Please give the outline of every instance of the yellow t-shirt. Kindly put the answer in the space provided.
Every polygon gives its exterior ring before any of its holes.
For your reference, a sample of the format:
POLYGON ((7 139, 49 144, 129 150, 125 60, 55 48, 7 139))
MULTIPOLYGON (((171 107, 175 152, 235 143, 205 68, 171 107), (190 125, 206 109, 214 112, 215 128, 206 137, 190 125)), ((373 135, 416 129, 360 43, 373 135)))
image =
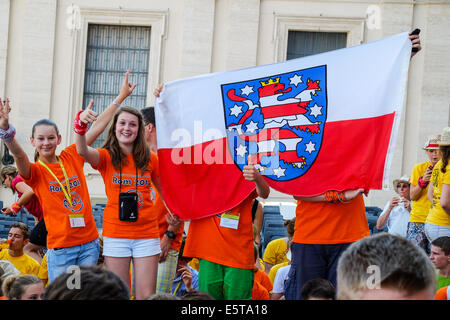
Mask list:
POLYGON ((273 266, 270 270, 268 276, 272 284, 274 283, 274 280, 277 272, 279 268, 289 265, 290 262, 288 260, 287 262, 283 262, 273 266))
POLYGON ((431 181, 433 184, 433 200, 432 205, 426 220, 426 223, 448 227, 450 227, 450 217, 442 208, 440 204, 440 198, 442 190, 442 185, 446 184, 450 185, 450 162, 446 167, 446 171, 444 175, 441 170, 443 164, 441 159, 435 166, 432 173, 431 181))
POLYGON ((263 260, 263 261, 268 263, 274 265, 284 262, 289 261, 286 257, 287 245, 285 238, 279 238, 269 242, 264 251, 263 260))
POLYGON ((14 257, 10 256, 9 251, 9 249, 4 249, 0 251, 0 260, 7 260, 11 262, 17 269, 22 274, 29 274, 36 275, 37 277, 39 270, 40 266, 38 262, 26 254, 24 253, 22 256, 18 257, 14 257))
POLYGON ((43 282, 47 288, 48 285, 48 273, 47 262, 47 258, 46 253, 43 258, 39 269, 38 276, 43 282))
MULTIPOLYGON (((409 222, 421 223, 425 223, 427 217, 431 206, 431 203, 427 197, 428 186, 422 190, 419 199, 412 202, 412 208, 410 214, 410 218, 409 222)), ((427 162, 416 164, 413 169, 411 174, 410 181, 411 185, 417 186, 419 178, 423 176, 429 166, 431 166, 431 162, 427 160, 427 162)))

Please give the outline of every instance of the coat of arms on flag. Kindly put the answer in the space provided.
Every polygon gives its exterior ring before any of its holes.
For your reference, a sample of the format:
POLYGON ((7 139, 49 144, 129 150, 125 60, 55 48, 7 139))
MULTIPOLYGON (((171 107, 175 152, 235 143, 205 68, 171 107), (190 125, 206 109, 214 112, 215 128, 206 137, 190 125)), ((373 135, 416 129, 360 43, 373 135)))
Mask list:
POLYGON ((326 65, 314 67, 266 77, 221 85, 225 120, 229 149, 237 166, 242 170, 245 165, 250 162, 265 176, 276 181, 288 181, 299 177, 306 173, 317 157, 321 146, 327 112, 326 65))

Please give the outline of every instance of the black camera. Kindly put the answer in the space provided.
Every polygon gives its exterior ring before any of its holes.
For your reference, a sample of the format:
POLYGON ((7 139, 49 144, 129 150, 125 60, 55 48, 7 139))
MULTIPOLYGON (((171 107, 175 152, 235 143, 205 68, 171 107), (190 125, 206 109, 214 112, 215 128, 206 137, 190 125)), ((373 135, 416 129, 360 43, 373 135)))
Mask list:
POLYGON ((131 193, 120 193, 119 196, 119 220, 122 221, 134 222, 137 221, 138 217, 138 194, 134 192, 129 192, 131 193))

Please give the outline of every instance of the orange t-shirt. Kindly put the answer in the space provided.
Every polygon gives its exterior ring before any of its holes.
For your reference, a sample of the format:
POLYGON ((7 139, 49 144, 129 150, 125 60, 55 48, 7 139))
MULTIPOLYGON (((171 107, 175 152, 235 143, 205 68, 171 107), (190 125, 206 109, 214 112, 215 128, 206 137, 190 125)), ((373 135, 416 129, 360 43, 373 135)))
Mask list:
POLYGON ((159 238, 158 221, 158 217, 152 209, 153 203, 150 197, 150 187, 153 179, 159 178, 159 173, 158 160, 156 154, 152 153, 148 166, 149 170, 142 173, 138 170, 137 175, 132 154, 127 155, 127 164, 122 168, 121 172, 112 165, 110 154, 106 149, 98 149, 100 157, 98 165, 93 168, 98 170, 102 175, 108 200, 104 210, 103 219, 103 236, 113 238, 142 239, 159 238), (138 218, 136 222, 120 221, 119 218, 118 200, 120 192, 137 192, 139 200, 138 209, 138 218), (121 176, 121 187, 120 184, 120 174, 121 176))
POLYGON ((438 290, 437 291, 435 295, 434 300, 450 300, 450 297, 448 296, 448 292, 450 292, 449 286, 444 286, 446 287, 443 287, 438 290))
POLYGON ((273 291, 273 286, 267 274, 263 271, 259 269, 255 271, 254 278, 254 283, 252 293, 252 300, 269 300, 270 298, 269 292, 273 291))
MULTIPOLYGON (((84 159, 77 152, 74 144, 64 149, 59 156, 69 179, 70 191, 73 207, 71 208, 59 184, 47 169, 39 163, 30 163, 31 174, 29 178, 24 180, 33 190, 38 198, 43 209, 43 215, 48 233, 47 238, 47 245, 48 249, 76 246, 95 240, 98 236, 96 225, 92 214, 92 210, 87 185, 83 171, 84 159), (85 223, 85 227, 80 227, 72 228, 70 225, 69 214, 83 214, 85 223)), ((66 186, 65 178, 62 169, 58 163, 45 164, 56 176, 61 183, 66 186)))
POLYGON ((305 201, 298 201, 296 211, 296 221, 293 242, 305 244, 331 244, 348 243, 353 242, 370 235, 368 227, 368 222, 365 213, 365 207, 362 195, 358 195, 356 198, 346 203, 311 202, 305 201))
POLYGON ((253 233, 251 209, 253 199, 257 197, 256 191, 254 192, 237 206, 228 212, 234 215, 239 215, 238 229, 234 229, 220 226, 221 220, 220 214, 218 215, 191 221, 189 227, 183 255, 189 257, 195 257, 226 266, 245 269, 253 269, 255 261, 254 254, 253 233))
MULTIPOLYGON (((169 226, 166 220, 166 214, 168 214, 168 211, 162 199, 153 184, 152 184, 150 192, 150 197, 154 204, 152 209, 158 215, 159 219, 159 225, 160 239, 162 239, 169 226)), ((184 224, 183 222, 176 234, 176 238, 172 240, 171 245, 171 249, 177 250, 178 252, 181 246, 182 238, 184 228, 184 224)))

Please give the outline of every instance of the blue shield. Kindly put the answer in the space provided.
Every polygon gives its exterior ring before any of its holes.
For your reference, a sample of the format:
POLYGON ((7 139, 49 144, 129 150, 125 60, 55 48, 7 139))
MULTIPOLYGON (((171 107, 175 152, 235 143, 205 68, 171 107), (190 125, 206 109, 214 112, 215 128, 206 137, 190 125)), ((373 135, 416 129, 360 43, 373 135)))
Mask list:
POLYGON ((228 145, 230 151, 236 165, 242 170, 247 163, 253 163, 263 175, 276 181, 288 181, 299 177, 308 171, 316 159, 321 147, 327 111, 326 65, 265 77, 221 85, 228 145))

